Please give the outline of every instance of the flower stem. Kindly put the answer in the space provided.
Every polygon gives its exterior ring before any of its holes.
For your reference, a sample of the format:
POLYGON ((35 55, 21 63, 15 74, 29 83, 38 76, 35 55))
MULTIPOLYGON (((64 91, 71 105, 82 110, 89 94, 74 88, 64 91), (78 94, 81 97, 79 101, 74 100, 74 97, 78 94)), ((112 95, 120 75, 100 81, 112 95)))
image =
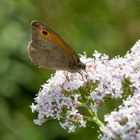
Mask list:
POLYGON ((88 121, 91 121, 95 123, 100 127, 100 126, 104 125, 102 121, 101 123, 101 120, 98 118, 97 113, 98 112, 92 112, 90 108, 85 104, 82 106, 85 107, 87 109, 91 116, 86 117, 88 121))

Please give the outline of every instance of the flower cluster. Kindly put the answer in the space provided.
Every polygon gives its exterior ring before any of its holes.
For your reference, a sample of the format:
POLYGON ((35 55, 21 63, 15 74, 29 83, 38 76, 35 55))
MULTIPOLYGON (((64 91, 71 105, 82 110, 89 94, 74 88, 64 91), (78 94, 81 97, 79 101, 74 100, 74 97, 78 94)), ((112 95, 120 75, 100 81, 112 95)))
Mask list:
POLYGON ((36 111, 38 112, 38 119, 34 120, 35 124, 41 125, 43 123, 48 119, 57 119, 62 127, 63 128, 68 130, 68 132, 74 132, 77 126, 78 127, 84 127, 86 126, 86 122, 83 118, 83 116, 79 113, 77 108, 81 105, 80 98, 80 94, 75 91, 77 89, 84 84, 83 83, 83 82, 79 76, 79 74, 75 75, 75 74, 70 75, 70 77, 69 76, 67 72, 59 71, 55 74, 55 76, 48 80, 46 84, 44 84, 42 89, 40 90, 38 95, 35 100, 37 104, 32 104, 32 106, 31 107, 33 112, 36 111), (70 79, 71 77, 71 81, 68 82, 66 78, 68 76, 70 79))
MULTIPOLYGON (((38 113, 38 118, 33 121, 37 124, 40 125, 50 119, 57 119, 62 128, 63 128, 69 132, 75 132, 77 127, 86 127, 87 120, 94 121, 101 126, 101 130, 104 134, 103 138, 113 138, 115 133, 115 138, 122 134, 118 132, 116 135, 116 130, 114 131, 112 127, 114 127, 110 119, 113 119, 109 116, 106 116, 106 122, 108 122, 106 126, 102 125, 100 121, 97 116, 98 111, 104 102, 106 97, 110 97, 112 99, 122 98, 124 91, 123 84, 126 79, 129 79, 130 83, 130 86, 134 89, 134 93, 139 92, 140 82, 140 41, 138 41, 133 47, 130 52, 129 52, 123 57, 116 57, 110 60, 108 56, 99 53, 95 51, 92 58, 87 58, 86 54, 80 56, 82 62, 86 64, 86 70, 75 73, 72 73, 64 71, 56 71, 55 75, 50 78, 42 87, 35 99, 35 103, 31 104, 32 111, 38 113), (111 132, 110 136, 107 131, 111 132)), ((128 116, 123 116, 123 122, 126 121, 129 123, 128 116)), ((133 107, 131 108, 132 103, 130 106, 127 106, 128 109, 133 109, 133 107)), ((111 116, 115 116, 118 113, 112 113, 111 116)), ((121 112, 127 107, 122 107, 121 112)), ((136 131, 136 127, 134 127, 133 132, 136 131)), ((115 127, 117 126, 115 122, 115 117, 114 119, 115 127)), ((135 95, 138 96, 138 94, 135 95)))
POLYGON ((120 139, 127 140, 139 140, 140 138, 140 90, 136 90, 135 93, 135 95, 131 97, 127 97, 129 98, 123 102, 123 106, 120 106, 118 111, 114 111, 109 115, 105 115, 105 121, 107 122, 106 126, 101 126, 100 128, 103 133, 103 135, 102 140, 111 140, 109 139, 116 140, 120 139))
POLYGON ((125 59, 126 60, 125 65, 123 68, 124 73, 125 77, 130 79, 130 85, 133 90, 133 95, 128 97, 123 103, 123 105, 119 107, 120 108, 116 111, 113 111, 111 114, 107 115, 105 115, 105 120, 106 124, 105 126, 101 126, 100 128, 103 133, 103 135, 102 140, 118 139, 129 140, 127 139, 136 140, 140 139, 140 41, 136 43, 131 50, 130 53, 126 54, 125 59))

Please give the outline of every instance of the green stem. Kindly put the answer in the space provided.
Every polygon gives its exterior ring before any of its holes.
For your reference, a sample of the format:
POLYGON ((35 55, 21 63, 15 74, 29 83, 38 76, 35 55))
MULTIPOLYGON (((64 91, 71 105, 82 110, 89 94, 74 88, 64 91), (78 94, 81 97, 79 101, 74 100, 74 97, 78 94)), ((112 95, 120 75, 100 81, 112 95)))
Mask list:
POLYGON ((100 127, 100 126, 104 125, 99 119, 97 115, 97 112, 92 112, 90 108, 85 104, 81 105, 86 108, 90 114, 92 116, 85 117, 90 121, 91 121, 95 123, 100 127))
POLYGON ((103 126, 103 124, 99 119, 97 115, 97 114, 96 112, 96 117, 94 117, 94 122, 99 126, 103 126))

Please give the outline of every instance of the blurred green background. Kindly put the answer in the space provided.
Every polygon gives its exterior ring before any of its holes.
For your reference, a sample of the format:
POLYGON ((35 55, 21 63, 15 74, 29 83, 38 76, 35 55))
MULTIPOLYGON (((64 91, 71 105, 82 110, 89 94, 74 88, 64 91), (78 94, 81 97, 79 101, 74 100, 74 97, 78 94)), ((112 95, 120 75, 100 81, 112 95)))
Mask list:
MULTIPOLYGON (((78 140, 76 139, 85 140, 89 139, 92 140, 96 140, 99 133, 98 127, 94 124, 88 124, 87 128, 83 129, 79 129, 76 133, 69 134, 60 127, 57 121, 50 121, 41 126, 34 125, 32 121, 36 116, 31 111, 30 106, 33 101, 36 94, 41 86, 50 76, 53 71, 40 69, 31 63, 27 53, 27 46, 30 39, 30 24, 32 20, 36 19, 49 25, 57 32, 79 53, 87 52, 89 58, 95 49, 100 52, 109 55, 111 58, 117 55, 123 56, 133 45, 140 37, 140 0, 117 0, 102 0, 104 1, 95 0, 55 0, 0 0, 0 140, 78 140)), ((107 109, 102 111, 107 112, 107 109)))

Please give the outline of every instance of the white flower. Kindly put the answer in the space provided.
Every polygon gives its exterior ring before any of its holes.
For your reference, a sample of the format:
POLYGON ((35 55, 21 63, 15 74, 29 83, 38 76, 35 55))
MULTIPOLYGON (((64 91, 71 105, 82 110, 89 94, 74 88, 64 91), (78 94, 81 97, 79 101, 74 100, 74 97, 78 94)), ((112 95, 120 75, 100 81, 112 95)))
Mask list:
POLYGON ((118 139, 120 138, 124 140, 132 139, 137 140, 140 138, 139 135, 140 137, 140 90, 136 90, 135 93, 135 95, 131 97, 129 95, 128 99, 123 102, 123 106, 120 106, 119 110, 118 111, 114 111, 110 114, 105 116, 105 121, 108 123, 104 126, 103 126, 100 128, 104 135, 103 134, 102 140, 118 139))
POLYGON ((86 64, 86 70, 75 73, 71 73, 66 71, 58 71, 43 85, 35 99, 35 103, 31 105, 32 112, 38 112, 38 117, 35 121, 35 123, 40 125, 49 119, 57 119, 62 128, 66 129, 69 132, 75 132, 76 129, 80 127, 86 127, 87 117, 93 117, 92 120, 96 120, 94 114, 98 113, 98 109, 99 110, 102 103, 105 103, 105 98, 110 97, 111 99, 118 98, 122 98, 124 90, 123 88, 125 80, 128 80, 130 83, 130 87, 134 90, 133 97, 129 97, 125 102, 124 100, 124 105, 120 107, 119 111, 114 111, 109 115, 105 116, 106 126, 102 126, 101 129, 104 134, 102 139, 108 139, 110 138, 115 139, 119 136, 126 139, 130 136, 131 138, 140 137, 140 131, 138 128, 140 121, 140 105, 139 101, 140 87, 140 41, 138 41, 128 53, 123 57, 118 56, 110 60, 109 60, 107 55, 103 55, 95 51, 93 54, 93 58, 87 58, 86 54, 80 56, 81 61, 86 64), (91 116, 86 116, 79 108, 83 108, 87 110, 91 116))

